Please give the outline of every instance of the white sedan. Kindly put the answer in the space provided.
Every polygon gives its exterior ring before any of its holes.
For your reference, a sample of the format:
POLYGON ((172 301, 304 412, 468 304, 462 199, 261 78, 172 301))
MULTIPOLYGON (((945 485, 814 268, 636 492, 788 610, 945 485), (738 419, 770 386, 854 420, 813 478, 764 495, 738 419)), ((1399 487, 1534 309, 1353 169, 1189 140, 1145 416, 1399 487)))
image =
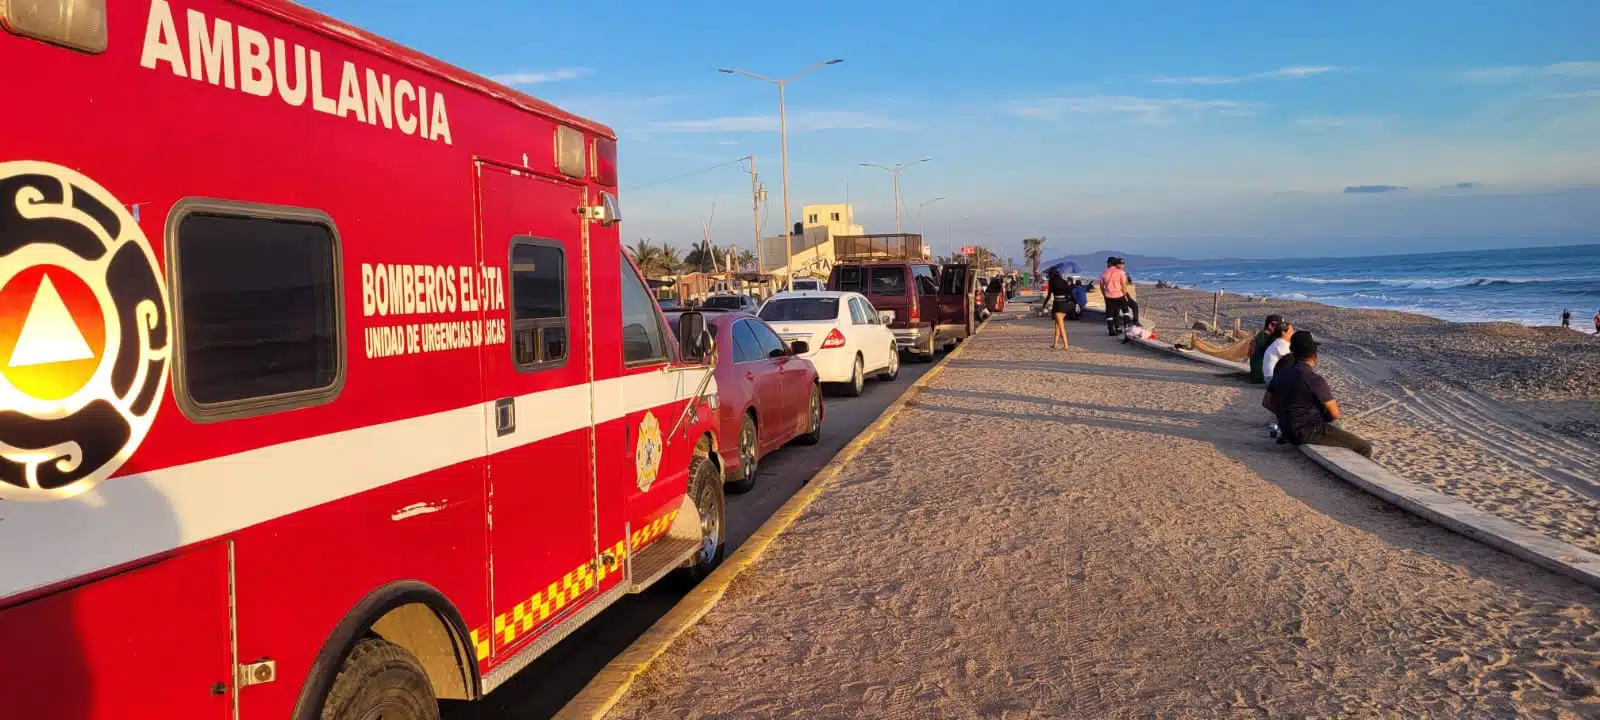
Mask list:
POLYGON ((869 374, 884 380, 896 379, 899 369, 899 355, 894 334, 867 299, 859 293, 830 291, 781 292, 768 300, 758 314, 787 342, 804 341, 810 349, 802 356, 814 365, 822 382, 836 384, 848 395, 858 397, 869 374))

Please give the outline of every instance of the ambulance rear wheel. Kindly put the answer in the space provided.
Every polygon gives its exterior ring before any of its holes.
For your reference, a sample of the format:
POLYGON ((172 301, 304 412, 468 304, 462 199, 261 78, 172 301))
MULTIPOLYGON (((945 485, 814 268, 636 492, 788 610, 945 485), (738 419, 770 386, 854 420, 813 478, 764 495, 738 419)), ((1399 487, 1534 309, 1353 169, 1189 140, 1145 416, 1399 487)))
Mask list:
POLYGON ((720 474, 708 458, 698 454, 690 464, 689 495, 697 510, 701 533, 700 546, 680 574, 688 583, 698 583, 711 573, 723 560, 726 542, 724 488, 720 474))
POLYGON ((410 651, 379 638, 368 637, 358 643, 346 659, 330 689, 321 712, 321 720, 440 720, 440 710, 431 684, 420 662, 410 651))

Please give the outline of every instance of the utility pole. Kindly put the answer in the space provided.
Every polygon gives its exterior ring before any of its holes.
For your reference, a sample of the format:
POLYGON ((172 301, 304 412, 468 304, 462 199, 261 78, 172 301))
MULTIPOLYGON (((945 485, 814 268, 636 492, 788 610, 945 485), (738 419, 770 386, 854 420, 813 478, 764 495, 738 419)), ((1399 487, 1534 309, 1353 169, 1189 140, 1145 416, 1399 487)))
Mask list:
POLYGON ((759 271, 765 274, 764 253, 764 244, 761 231, 760 212, 760 192, 757 182, 758 175, 755 166, 755 158, 752 153, 748 158, 750 165, 749 171, 751 182, 753 218, 753 224, 755 236, 755 247, 759 271))

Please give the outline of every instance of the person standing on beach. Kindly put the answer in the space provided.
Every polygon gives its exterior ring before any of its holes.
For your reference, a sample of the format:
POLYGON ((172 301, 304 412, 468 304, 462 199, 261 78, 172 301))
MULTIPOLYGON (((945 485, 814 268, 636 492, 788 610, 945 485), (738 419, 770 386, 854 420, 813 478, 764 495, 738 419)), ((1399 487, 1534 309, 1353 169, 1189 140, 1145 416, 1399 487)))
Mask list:
POLYGON ((1283 322, 1282 315, 1272 314, 1267 316, 1262 330, 1254 337, 1250 357, 1250 382, 1257 384, 1263 384, 1267 382, 1263 368, 1264 356, 1268 348, 1277 337, 1279 324, 1283 322))
POLYGON ((1570 309, 1563 309, 1561 317, 1561 326, 1564 328, 1570 328, 1570 324, 1571 314, 1570 309))
POLYGON ((1057 267, 1052 267, 1049 271, 1047 283, 1049 293, 1051 297, 1051 312, 1054 319, 1055 329, 1052 345, 1052 349, 1056 349, 1059 343, 1060 349, 1068 349, 1068 339, 1064 324, 1072 302, 1070 285, 1057 267))
POLYGON ((1341 447, 1370 458, 1373 450, 1372 443, 1346 430, 1340 425, 1341 411, 1328 383, 1315 369, 1318 362, 1318 343, 1309 331, 1295 332, 1289 343, 1294 362, 1277 370, 1263 397, 1262 406, 1275 414, 1284 437, 1290 444, 1341 447))
POLYGON ((1597 311, 1594 317, 1595 334, 1600 336, 1600 310, 1597 311))

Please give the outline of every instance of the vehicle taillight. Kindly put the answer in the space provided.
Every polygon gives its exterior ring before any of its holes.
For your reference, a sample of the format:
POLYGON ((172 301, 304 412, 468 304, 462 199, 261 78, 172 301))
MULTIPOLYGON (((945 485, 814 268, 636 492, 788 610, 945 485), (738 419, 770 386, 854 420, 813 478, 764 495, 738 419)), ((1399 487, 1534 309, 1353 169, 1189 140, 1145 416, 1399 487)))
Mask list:
POLYGON ((0 24, 12 32, 94 54, 102 53, 107 48, 106 0, 0 0, 0 24))
POLYGON ((920 304, 918 300, 913 298, 909 304, 907 316, 908 322, 913 325, 917 324, 920 319, 920 304))
POLYGON ((555 139, 557 166, 559 171, 568 177, 583 178, 586 173, 585 135, 579 130, 563 125, 557 126, 555 139))
POLYGON ((821 346, 821 349, 829 349, 841 347, 845 346, 845 337, 838 328, 834 328, 829 333, 821 346))
POLYGON ((611 187, 617 186, 617 146, 615 140, 604 138, 598 138, 594 140, 593 150, 594 158, 592 163, 595 181, 604 186, 611 187))

